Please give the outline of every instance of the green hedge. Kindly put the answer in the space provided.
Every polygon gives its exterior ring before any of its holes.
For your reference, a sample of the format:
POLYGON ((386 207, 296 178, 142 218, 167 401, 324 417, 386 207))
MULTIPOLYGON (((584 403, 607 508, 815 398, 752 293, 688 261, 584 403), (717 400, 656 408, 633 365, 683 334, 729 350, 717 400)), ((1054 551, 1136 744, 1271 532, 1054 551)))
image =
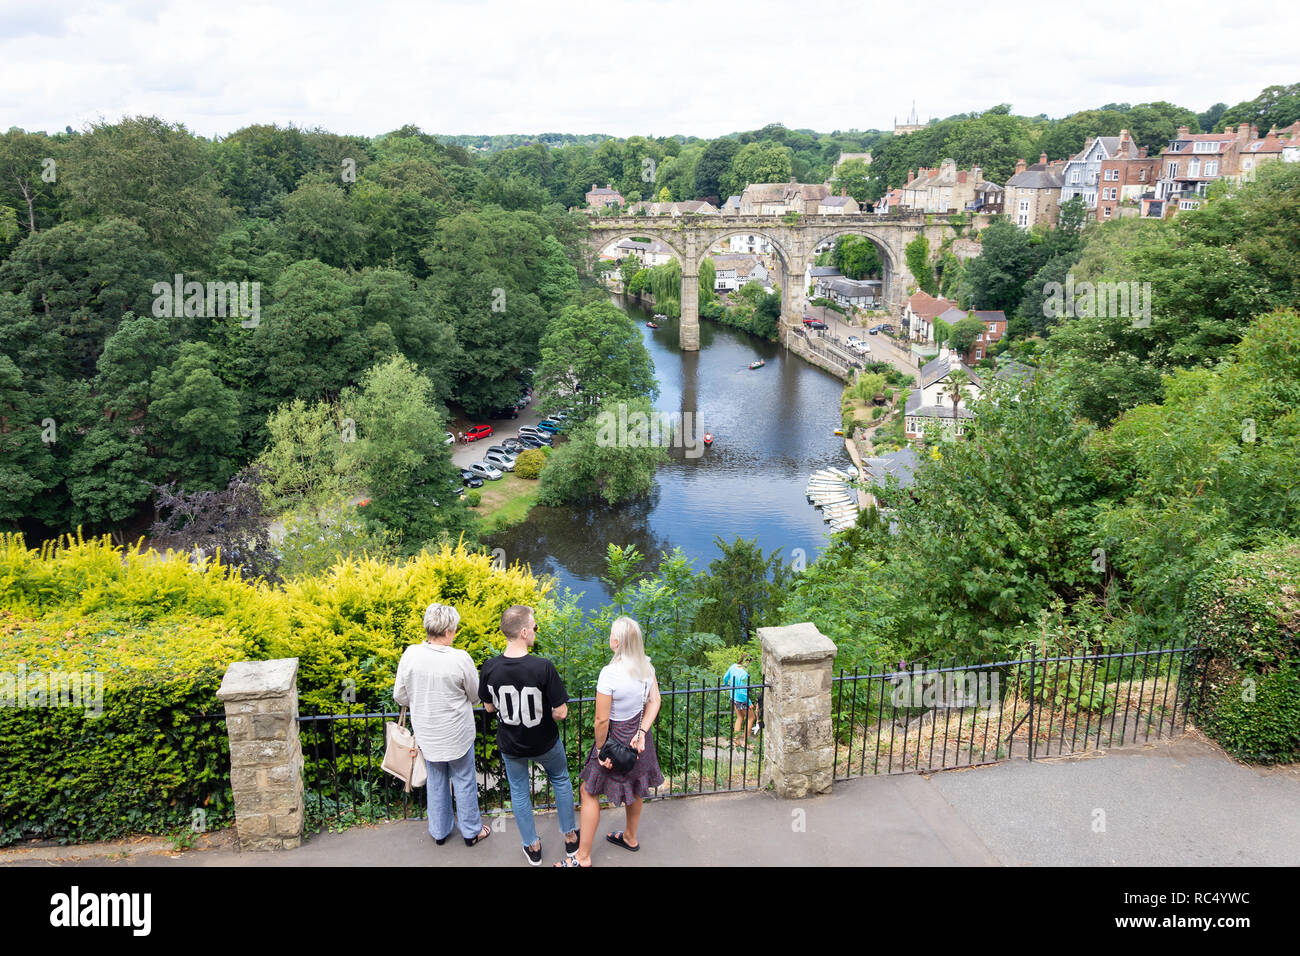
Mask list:
POLYGON ((1188 618, 1191 635, 1207 648, 1208 658, 1204 665, 1205 694, 1197 704, 1196 717, 1203 729, 1233 755, 1252 762, 1271 763, 1300 759, 1300 542, 1285 540, 1258 552, 1237 552, 1218 562, 1195 581, 1189 593, 1188 618))
POLYGON ((28 838, 93 840, 190 828, 199 809, 205 829, 220 826, 232 819, 228 746, 223 724, 202 716, 223 712, 215 695, 227 663, 249 657, 249 644, 221 620, 205 620, 134 629, 116 622, 57 615, 36 620, 0 610, 0 657, 5 675, 0 715, 0 846, 28 838), (55 706, 46 679, 54 673, 80 680, 80 706, 55 706))

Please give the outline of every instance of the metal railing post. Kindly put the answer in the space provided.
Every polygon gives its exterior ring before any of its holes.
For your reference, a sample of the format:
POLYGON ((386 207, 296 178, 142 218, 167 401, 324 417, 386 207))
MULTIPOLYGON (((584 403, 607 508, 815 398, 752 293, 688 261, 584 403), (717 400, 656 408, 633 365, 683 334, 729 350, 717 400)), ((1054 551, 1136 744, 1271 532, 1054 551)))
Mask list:
POLYGON ((1035 720, 1034 716, 1035 670, 1036 648, 1031 646, 1029 685, 1029 691, 1028 734, 1027 757, 1031 762, 1034 757, 1034 748, 1035 720))

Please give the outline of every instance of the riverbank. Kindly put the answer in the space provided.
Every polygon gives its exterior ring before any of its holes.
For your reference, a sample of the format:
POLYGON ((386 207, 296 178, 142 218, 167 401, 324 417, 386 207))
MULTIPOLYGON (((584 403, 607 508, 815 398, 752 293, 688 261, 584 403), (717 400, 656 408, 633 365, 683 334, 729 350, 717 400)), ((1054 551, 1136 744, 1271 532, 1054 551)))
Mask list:
POLYGON ((505 473, 502 479, 485 483, 479 490, 481 497, 480 504, 470 510, 479 518, 481 534, 492 534, 512 527, 524 522, 538 499, 540 484, 538 479, 522 479, 511 473, 505 473))

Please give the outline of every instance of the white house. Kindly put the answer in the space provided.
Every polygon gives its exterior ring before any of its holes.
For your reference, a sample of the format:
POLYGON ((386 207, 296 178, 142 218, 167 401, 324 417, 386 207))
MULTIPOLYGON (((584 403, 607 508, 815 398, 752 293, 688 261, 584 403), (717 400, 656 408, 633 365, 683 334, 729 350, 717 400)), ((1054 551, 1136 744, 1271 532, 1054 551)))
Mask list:
POLYGON ((827 298, 844 308, 875 308, 879 302, 883 284, 881 280, 854 280, 839 276, 827 276, 816 280, 815 291, 816 298, 827 298))
POLYGON ((653 239, 648 242, 640 242, 633 239, 624 239, 613 246, 614 258, 620 262, 625 258, 633 255, 637 256, 645 267, 651 267, 664 264, 674 258, 672 251, 667 245, 657 239, 653 239))
POLYGON ((756 253, 762 255, 770 255, 772 251, 772 244, 770 240, 761 235, 736 234, 728 238, 730 253, 756 253))
POLYGON ((755 254, 725 254, 712 257, 715 269, 715 291, 722 292, 734 291, 753 281, 757 281, 767 288, 769 284, 769 272, 755 254))
POLYGON ((929 432, 936 436, 943 428, 951 427, 954 421, 953 402, 947 391, 951 373, 959 368, 966 370, 968 382, 957 405, 956 435, 963 435, 966 421, 974 417, 968 406, 981 395, 982 382, 976 373, 961 362, 960 357, 943 346, 938 357, 921 368, 919 387, 909 395, 905 409, 905 434, 910 438, 921 438, 929 432))
POLYGON ((904 305, 901 324, 908 330, 908 340, 934 343, 934 320, 943 313, 955 307, 955 303, 942 298, 935 298, 921 290, 911 295, 904 305))

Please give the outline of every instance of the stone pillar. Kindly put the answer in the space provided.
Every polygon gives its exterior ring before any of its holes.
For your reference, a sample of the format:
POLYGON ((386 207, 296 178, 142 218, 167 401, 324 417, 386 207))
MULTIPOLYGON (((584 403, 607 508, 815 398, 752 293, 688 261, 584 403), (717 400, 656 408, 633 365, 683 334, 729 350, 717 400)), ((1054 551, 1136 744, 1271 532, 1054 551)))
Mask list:
POLYGON ((804 280, 806 262, 803 257, 791 256, 789 262, 783 264, 786 270, 785 280, 783 284, 782 313, 785 324, 799 327, 808 302, 804 280))
POLYGON ((772 781, 778 797, 799 798, 813 794, 830 792, 833 779, 834 750, 831 687, 833 659, 838 648, 811 623, 801 623, 787 626, 757 628, 763 652, 762 672, 766 685, 763 706, 764 781, 772 781))
POLYGON ((679 331, 679 343, 682 351, 698 351, 700 347, 700 334, 698 310, 698 267, 696 267, 696 273, 688 275, 684 270, 681 279, 681 313, 679 331))
POLYGON ((304 821, 303 760, 299 732, 296 678, 298 658, 231 663, 216 696, 224 702, 231 760, 231 778, 240 850, 292 849, 300 846, 304 821))

